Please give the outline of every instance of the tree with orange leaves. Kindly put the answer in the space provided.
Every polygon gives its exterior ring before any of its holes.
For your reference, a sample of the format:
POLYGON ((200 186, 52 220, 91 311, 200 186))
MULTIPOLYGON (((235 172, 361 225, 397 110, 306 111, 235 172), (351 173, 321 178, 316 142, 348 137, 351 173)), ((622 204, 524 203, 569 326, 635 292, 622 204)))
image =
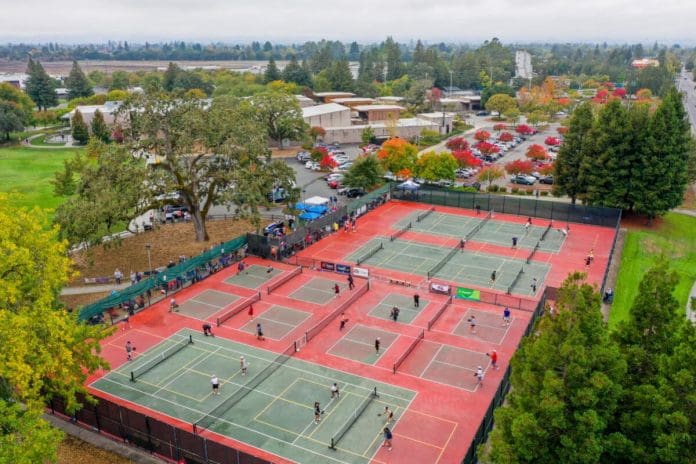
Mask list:
POLYGON ((418 155, 418 151, 417 147, 400 138, 395 137, 390 139, 383 143, 380 149, 377 153, 377 157, 385 170, 390 171, 395 175, 402 178, 411 177, 414 170, 418 155))

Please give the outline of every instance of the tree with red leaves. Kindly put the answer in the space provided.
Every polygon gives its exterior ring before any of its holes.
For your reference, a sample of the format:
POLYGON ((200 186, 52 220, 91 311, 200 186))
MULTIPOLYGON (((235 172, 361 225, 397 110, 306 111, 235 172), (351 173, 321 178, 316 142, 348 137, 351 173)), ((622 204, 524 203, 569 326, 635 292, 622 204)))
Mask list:
POLYGON ((496 153, 497 153, 501 150, 498 147, 491 143, 485 141, 481 141, 475 145, 475 148, 479 150, 483 155, 488 155, 496 153))
POLYGON ((622 99, 626 97, 627 93, 626 89, 624 88, 618 88, 614 90, 612 94, 613 97, 617 97, 622 99))
POLYGON ((455 137, 450 139, 446 142, 446 146, 449 150, 454 151, 464 151, 469 149, 469 144, 467 140, 463 137, 459 136, 460 137, 455 137))
POLYGON ((540 174, 545 175, 552 175, 554 172, 554 163, 546 163, 539 166, 538 170, 540 174))
POLYGON ((560 126, 555 130, 561 135, 565 135, 568 131, 568 127, 564 126, 560 126))
POLYGON ((452 154, 457 161, 459 166, 463 168, 470 167, 478 167, 482 165, 482 160, 474 156, 471 150, 462 150, 458 151, 454 151, 452 154))
POLYGON ((500 142, 509 142, 513 141, 514 137, 512 133, 508 132, 501 132, 498 138, 500 142))
POLYGON ((489 139, 491 135, 490 133, 484 130, 478 130, 474 135, 474 139, 480 142, 483 142, 489 139))
POLYGON ((325 129, 319 126, 314 126, 309 129, 309 134, 313 141, 316 142, 319 137, 323 137, 326 133, 325 129))
POLYGON ((553 146, 557 146, 561 145, 562 141, 558 138, 556 137, 550 136, 546 138, 544 142, 546 145, 553 146))
POLYGON ((533 128, 526 124, 519 124, 515 129, 518 134, 525 135, 532 135, 536 132, 533 128))
POLYGON ((323 170, 329 170, 334 168, 338 166, 338 164, 335 160, 334 157, 333 159, 329 154, 323 156, 319 164, 320 164, 320 168, 323 170))
POLYGON ((507 124, 503 123, 496 123, 493 127, 494 130, 498 132, 507 129, 507 124))
POLYGON ((525 174, 531 174, 534 170, 534 166, 531 160, 515 160, 505 164, 505 169, 510 175, 525 174))
POLYGON ((544 146, 537 144, 533 144, 528 148, 526 153, 526 157, 532 160, 544 160, 548 158, 548 154, 546 149, 544 146))

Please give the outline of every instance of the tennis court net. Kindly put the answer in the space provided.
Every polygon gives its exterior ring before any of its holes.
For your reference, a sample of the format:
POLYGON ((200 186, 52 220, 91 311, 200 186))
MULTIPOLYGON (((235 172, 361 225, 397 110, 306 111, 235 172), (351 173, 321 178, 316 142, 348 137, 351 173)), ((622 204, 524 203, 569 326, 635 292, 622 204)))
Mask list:
POLYGON ((477 233, 478 233, 483 226, 492 218, 492 216, 493 210, 489 211, 485 218, 483 219, 466 235, 465 240, 468 241, 477 233))
POLYGON ((550 222, 545 230, 542 235, 540 239, 542 241, 544 241, 547 235, 551 229, 552 227, 552 223, 550 222))
POLYGON ((146 363, 130 372, 130 381, 135 382, 137 378, 148 372, 183 349, 191 344, 193 344, 192 335, 189 336, 168 348, 146 363))
POLYGON ((379 245, 375 247, 357 260, 356 262, 359 266, 360 265, 378 252, 383 249, 383 245, 381 242, 379 245))
POLYGON ((524 272, 524 270, 522 266, 510 285, 507 290, 507 294, 511 294, 512 290, 518 282, 524 272))
POLYGON ((412 228, 412 224, 410 221, 407 225, 395 233, 396 234, 391 235, 390 240, 391 241, 393 242, 395 240, 400 236, 407 231, 412 228))
POLYGON ((272 283, 268 285, 267 290, 267 294, 271 294, 271 292, 275 290, 294 278, 295 277, 302 273, 302 267, 300 266, 295 269, 288 274, 277 281, 272 283))
POLYGON ((432 278, 448 261, 452 259, 452 257, 460 251, 460 247, 461 246, 457 245, 439 262, 430 270, 427 273, 428 279, 432 278))
POLYGON ((216 323, 218 327, 231 318, 236 315, 243 311, 254 303, 261 299, 261 293, 257 291, 257 293, 241 302, 240 304, 232 308, 225 313, 220 316, 216 318, 216 323))
POLYGON ((376 386, 373 390, 353 412, 347 421, 343 424, 339 430, 331 439, 329 447, 330 449, 335 450, 338 443, 372 402, 375 399, 379 397, 376 386))
POLYGON ((428 322, 427 329, 431 330, 432 328, 448 307, 452 304, 453 300, 453 296, 451 294, 448 298, 435 314, 428 322))
POLYGON ((416 222, 420 222, 435 211, 435 208, 433 207, 424 212, 419 214, 417 217, 416 222))
POLYGON ((419 334, 410 345, 408 348, 393 365, 393 374, 397 374, 396 373, 398 369, 405 360, 412 352, 417 346, 424 338, 424 329, 419 334))
POLYGON ((526 263, 529 264, 533 258, 537 251, 540 247, 541 244, 539 240, 529 254, 526 259, 526 263))
POLYGON ((369 281, 367 281, 366 285, 362 286, 352 293, 350 297, 336 308, 333 312, 329 314, 315 325, 305 332, 305 340, 307 343, 326 327, 350 306, 370 289, 369 281))
POLYGON ((193 431, 195 435, 202 429, 207 429, 217 421, 222 419, 223 414, 246 397, 249 393, 255 389, 265 380, 282 366, 289 359, 293 356, 297 349, 295 341, 286 350, 277 357, 268 365, 260 371, 245 384, 229 397, 203 417, 193 424, 193 431))

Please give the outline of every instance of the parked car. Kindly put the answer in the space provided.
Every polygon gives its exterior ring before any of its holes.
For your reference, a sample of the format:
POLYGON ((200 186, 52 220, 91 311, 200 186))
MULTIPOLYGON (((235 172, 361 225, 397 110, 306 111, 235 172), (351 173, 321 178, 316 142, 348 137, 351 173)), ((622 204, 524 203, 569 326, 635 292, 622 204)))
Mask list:
POLYGON ((312 170, 320 170, 320 164, 314 161, 309 161, 305 164, 305 168, 312 170))
POLYGON ((344 174, 342 173, 330 173, 332 174, 328 174, 325 178, 327 182, 330 182, 334 180, 342 180, 344 176, 344 174))
POLYGON ((183 218, 185 214, 189 211, 187 207, 179 205, 166 205, 161 209, 164 213, 165 217, 165 221, 170 222, 183 218))
POLYGON ((331 156, 339 165, 342 164, 349 162, 349 159, 347 155, 333 155, 331 156))
POLYGON ((297 153, 296 157, 297 161, 306 163, 306 162, 311 160, 311 156, 309 152, 305 151, 301 151, 297 153))
POLYGON ((523 174, 519 174, 517 175, 512 177, 511 179, 511 183, 523 185, 533 185, 535 184, 537 179, 535 177, 523 174))
POLYGON ((362 189, 358 188, 351 188, 346 191, 345 195, 349 198, 357 198, 363 196, 365 193, 362 189))
POLYGON ((552 175, 547 175, 549 176, 545 176, 540 179, 539 180, 540 183, 544 184, 551 185, 554 183, 554 179, 552 175))
POLYGON ((450 181, 452 180, 441 179, 433 183, 438 186, 443 187, 449 188, 454 186, 454 182, 450 181))
POLYGON ((337 167, 341 170, 346 170, 350 169, 351 166, 352 168, 353 162, 347 161, 349 162, 342 163, 337 167))
POLYGON ((328 182, 328 187, 332 189, 337 189, 341 187, 341 179, 333 179, 328 182))
POLYGON ((474 114, 477 116, 488 116, 490 113, 486 111, 479 111, 474 114))

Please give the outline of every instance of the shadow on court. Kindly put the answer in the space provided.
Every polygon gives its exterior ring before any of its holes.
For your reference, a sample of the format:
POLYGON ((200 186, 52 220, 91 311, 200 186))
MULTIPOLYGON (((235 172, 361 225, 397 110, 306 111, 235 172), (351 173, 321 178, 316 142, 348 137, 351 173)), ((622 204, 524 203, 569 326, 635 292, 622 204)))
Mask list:
POLYGON ((336 298, 334 290, 334 286, 337 282, 340 290, 340 294, 339 298, 343 298, 348 292, 348 287, 346 283, 340 282, 341 283, 332 280, 314 277, 297 290, 288 296, 294 299, 324 305, 336 298))
POLYGON ((459 336, 479 339, 499 345, 503 343, 505 337, 509 329, 508 325, 504 324, 501 316, 486 311, 482 311, 474 309, 468 309, 458 324, 452 332, 459 336), (476 323, 472 329, 472 322, 476 323), (472 315, 475 319, 471 320, 472 315))
POLYGON ((239 329, 249 333, 256 334, 257 323, 262 324, 263 333, 266 338, 277 340, 284 338, 298 326, 311 316, 311 313, 306 312, 279 306, 272 306, 258 316, 249 321, 239 329))

